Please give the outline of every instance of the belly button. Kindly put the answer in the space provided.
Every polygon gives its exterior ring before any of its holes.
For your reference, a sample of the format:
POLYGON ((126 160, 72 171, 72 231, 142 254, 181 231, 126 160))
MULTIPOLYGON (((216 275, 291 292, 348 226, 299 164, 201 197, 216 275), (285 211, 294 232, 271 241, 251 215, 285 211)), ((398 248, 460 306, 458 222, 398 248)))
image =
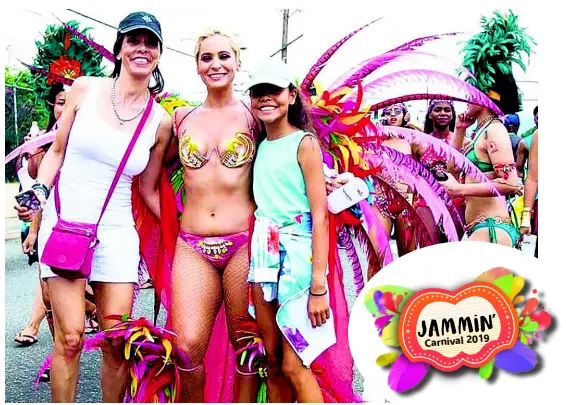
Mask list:
POLYGON ((215 217, 215 213, 213 213, 215 212, 211 213, 211 217, 215 217))

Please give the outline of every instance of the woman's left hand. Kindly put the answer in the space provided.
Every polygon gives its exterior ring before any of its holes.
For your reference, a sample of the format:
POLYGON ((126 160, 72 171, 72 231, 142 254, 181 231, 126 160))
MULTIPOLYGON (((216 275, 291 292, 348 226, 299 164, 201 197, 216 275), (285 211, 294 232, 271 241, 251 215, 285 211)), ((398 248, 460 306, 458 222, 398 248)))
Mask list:
POLYGON ((330 317, 330 309, 328 301, 328 292, 324 296, 317 296, 310 294, 308 302, 308 315, 310 320, 313 327, 322 326, 330 317))
POLYGON ((353 173, 348 172, 344 172, 335 177, 330 179, 326 178, 326 183, 327 193, 330 193, 329 194, 338 188, 346 184, 350 181, 355 177, 353 173))

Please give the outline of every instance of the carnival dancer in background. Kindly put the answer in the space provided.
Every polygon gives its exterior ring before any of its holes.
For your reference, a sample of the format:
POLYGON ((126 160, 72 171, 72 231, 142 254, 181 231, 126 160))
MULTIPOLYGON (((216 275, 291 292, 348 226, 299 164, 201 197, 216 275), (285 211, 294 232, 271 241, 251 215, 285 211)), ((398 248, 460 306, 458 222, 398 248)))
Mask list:
MULTIPOLYGON (((399 197, 387 192, 387 189, 380 187, 376 187, 376 192, 374 206, 386 233, 390 235, 393 229, 397 244, 398 255, 402 256, 409 253, 417 248, 417 241, 414 235, 414 225, 410 218, 408 213, 399 197)), ((382 125, 416 129, 410 122, 410 113, 404 103, 398 103, 384 108, 381 115, 382 119, 382 125)), ((398 151, 406 155, 411 155, 411 145, 408 141, 398 138, 390 138, 382 142, 382 145, 398 151)), ((401 182, 396 183, 398 192, 402 194, 406 200, 412 202, 415 193, 405 184, 401 182)))
MULTIPOLYGON (((470 240, 490 242, 517 247, 519 242, 519 231, 512 223, 504 196, 520 193, 522 189, 518 179, 511 143, 506 128, 495 110, 488 108, 469 105, 467 112, 459 117, 453 144, 455 148, 461 148, 464 140, 466 129, 477 120, 477 126, 472 136, 472 140, 465 148, 466 157, 491 179, 501 195, 495 198, 486 185, 478 184, 468 178, 463 185, 453 178, 442 183, 452 197, 466 197, 466 228, 470 240)), ((517 24, 517 17, 511 11, 507 16, 495 11, 495 16, 489 19, 482 18, 482 24, 485 31, 472 37, 464 49, 465 55, 463 66, 475 75, 474 84, 487 95, 504 113, 513 113, 521 110, 521 97, 512 73, 512 63, 521 59, 521 53, 530 54, 530 37, 517 24)))
MULTIPOLYGON (((430 100, 425 120, 424 132, 449 145, 454 135, 456 116, 453 102, 449 100, 430 100)), ((451 168, 448 164, 446 159, 439 155, 431 144, 424 148, 417 145, 413 148, 413 154, 416 159, 429 170, 438 181, 446 180, 451 168)), ((427 222, 427 226, 433 245, 447 240, 441 229, 434 224, 434 218, 430 209, 427 205, 425 200, 417 196, 414 206, 417 212, 422 219, 427 222)), ((460 197, 452 200, 461 218, 464 219, 465 203, 465 199, 460 197)))

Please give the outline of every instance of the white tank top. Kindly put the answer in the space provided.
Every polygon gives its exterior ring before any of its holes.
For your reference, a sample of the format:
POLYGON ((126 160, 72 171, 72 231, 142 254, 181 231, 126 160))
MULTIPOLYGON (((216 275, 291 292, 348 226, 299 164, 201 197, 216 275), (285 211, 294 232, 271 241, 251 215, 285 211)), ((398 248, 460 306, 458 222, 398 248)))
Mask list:
MULTIPOLYGON (((66 220, 79 222, 96 223, 101 212, 103 204, 121 160, 133 135, 116 129, 106 122, 97 112, 98 92, 103 80, 94 79, 85 98, 76 115, 69 137, 59 182, 59 190, 61 202, 61 217, 66 220)), ((133 177, 144 171, 149 161, 150 149, 155 145, 157 129, 166 111, 155 102, 152 112, 153 117, 147 121, 131 153, 100 223, 100 226, 134 226, 132 210, 131 191, 133 177)), ((50 221, 56 220, 54 193, 52 191, 45 212, 50 221)))

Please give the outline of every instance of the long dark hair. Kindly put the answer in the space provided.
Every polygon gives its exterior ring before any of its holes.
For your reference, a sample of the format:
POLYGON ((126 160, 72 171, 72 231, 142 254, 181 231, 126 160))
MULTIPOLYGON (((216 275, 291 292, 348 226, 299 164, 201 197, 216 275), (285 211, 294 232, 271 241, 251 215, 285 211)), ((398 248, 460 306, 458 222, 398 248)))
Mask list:
POLYGON ((65 90, 62 83, 56 82, 51 88, 46 98, 47 104, 49 111, 49 119, 47 129, 49 132, 53 127, 57 120, 56 120, 55 116, 54 111, 57 95, 65 90))
POLYGON ((522 111, 522 97, 515 80, 512 74, 504 74, 497 70, 494 76, 495 82, 491 90, 497 92, 500 96, 500 100, 492 99, 496 105, 500 108, 505 115, 522 111))
MULTIPOLYGON (((428 134, 432 134, 434 131, 434 124, 430 116, 432 109, 430 109, 430 110, 426 115, 424 127, 424 133, 428 134)), ((454 106, 452 104, 446 103, 451 106, 452 114, 452 118, 449 124, 449 131, 453 132, 455 128, 456 120, 456 114, 454 106)), ((441 103, 437 103, 436 105, 440 104, 441 103)))
MULTIPOLYGON (((307 104, 296 87, 291 84, 288 88, 290 92, 293 91, 297 91, 297 96, 294 104, 290 104, 288 111, 288 120, 291 125, 306 132, 314 133, 314 128, 310 114, 310 111, 307 104)), ((257 147, 267 136, 267 134, 264 123, 260 121, 260 129, 256 141, 257 147)))
MULTIPOLYGON (((121 69, 122 61, 117 59, 119 53, 126 35, 122 33, 118 33, 117 38, 114 44, 113 50, 113 54, 115 59, 114 69, 110 77, 118 77, 120 73, 121 69)), ((161 93, 164 88, 164 79, 160 71, 158 65, 152 73, 152 75, 156 83, 154 86, 150 86, 149 89, 150 92, 155 95, 161 93)), ((160 51, 161 53, 163 49, 162 43, 158 39, 160 51)))

